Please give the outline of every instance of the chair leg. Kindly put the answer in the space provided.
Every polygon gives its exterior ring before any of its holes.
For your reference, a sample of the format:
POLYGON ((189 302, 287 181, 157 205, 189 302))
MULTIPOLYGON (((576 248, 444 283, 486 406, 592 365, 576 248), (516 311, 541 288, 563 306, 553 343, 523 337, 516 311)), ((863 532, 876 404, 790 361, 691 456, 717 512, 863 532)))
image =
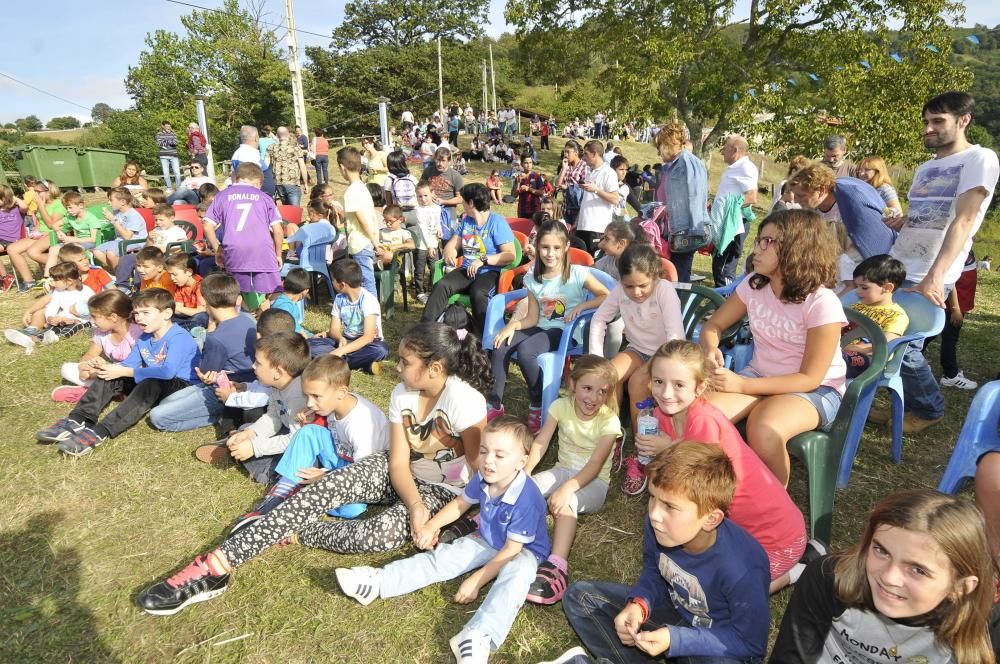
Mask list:
POLYGON ((892 421, 892 427, 891 431, 892 439, 892 444, 891 451, 893 462, 897 464, 901 462, 901 458, 903 442, 902 436, 903 432, 904 406, 904 396, 894 389, 890 389, 892 421))

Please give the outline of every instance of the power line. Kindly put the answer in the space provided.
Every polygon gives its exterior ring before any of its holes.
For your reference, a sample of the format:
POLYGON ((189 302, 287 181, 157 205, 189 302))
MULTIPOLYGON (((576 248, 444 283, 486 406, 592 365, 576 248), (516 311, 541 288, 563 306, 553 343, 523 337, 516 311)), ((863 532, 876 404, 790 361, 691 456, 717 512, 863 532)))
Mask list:
MULTIPOLYGON (((232 16, 232 13, 221 9, 206 7, 178 0, 166 0, 166 2, 189 7, 223 14, 232 16)), ((306 30, 296 28, 295 32, 314 36, 329 40, 331 39, 331 34, 322 34, 306 30)), ((262 24, 274 27, 285 28, 286 26, 282 24, 274 23, 263 21, 258 21, 262 24)))
POLYGON ((54 98, 66 103, 82 109, 90 113, 92 108, 69 100, 25 82, 0 71, 0 76, 5 78, 43 94, 54 98))

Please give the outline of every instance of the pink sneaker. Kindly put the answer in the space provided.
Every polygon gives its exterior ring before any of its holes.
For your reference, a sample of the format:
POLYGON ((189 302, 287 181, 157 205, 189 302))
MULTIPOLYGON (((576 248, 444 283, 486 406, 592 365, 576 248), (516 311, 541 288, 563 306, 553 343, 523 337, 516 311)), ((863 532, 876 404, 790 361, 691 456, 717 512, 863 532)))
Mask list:
POLYGON ((68 386, 61 386, 54 389, 51 394, 52 400, 56 402, 77 404, 88 389, 81 386, 70 385, 68 386))
POLYGON ((645 465, 640 462, 635 456, 631 456, 624 460, 625 474, 622 484, 622 490, 626 495, 635 496, 639 495, 646 489, 647 483, 647 479, 644 473, 645 465))
POLYGON ((529 406, 529 410, 527 420, 527 426, 532 434, 537 434, 542 425, 541 408, 540 406, 529 406))
POLYGON ((487 416, 487 421, 490 422, 506 414, 505 407, 501 404, 499 408, 488 407, 487 416))
POLYGON ((611 453, 612 463, 610 469, 611 474, 616 474, 623 468, 623 459, 624 435, 619 435, 616 439, 611 453))

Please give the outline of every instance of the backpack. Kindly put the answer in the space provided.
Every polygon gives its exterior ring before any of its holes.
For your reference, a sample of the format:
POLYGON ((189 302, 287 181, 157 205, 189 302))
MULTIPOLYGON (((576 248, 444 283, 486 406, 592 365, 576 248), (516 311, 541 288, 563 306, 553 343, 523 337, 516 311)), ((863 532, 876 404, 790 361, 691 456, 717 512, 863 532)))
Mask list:
POLYGON ((640 215, 638 219, 638 226, 646 235, 655 251, 660 255, 669 259, 671 250, 663 239, 668 236, 669 230, 666 206, 660 203, 649 203, 642 206, 640 215))
POLYGON ((415 202, 416 195, 415 193, 416 183, 411 175, 400 177, 389 173, 388 177, 393 179, 390 185, 390 190, 393 196, 394 201, 398 204, 403 200, 415 202), (397 186, 400 188, 397 193, 397 186))

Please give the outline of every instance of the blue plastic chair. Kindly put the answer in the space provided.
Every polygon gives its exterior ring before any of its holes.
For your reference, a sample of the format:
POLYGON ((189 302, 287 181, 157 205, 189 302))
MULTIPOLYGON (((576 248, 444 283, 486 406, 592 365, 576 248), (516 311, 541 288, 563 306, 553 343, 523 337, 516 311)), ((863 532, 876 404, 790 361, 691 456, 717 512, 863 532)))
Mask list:
POLYGON ((975 477, 977 461, 987 452, 1000 450, 1000 381, 992 381, 980 387, 971 404, 964 423, 945 471, 937 488, 944 493, 953 494, 957 492, 965 479, 975 477))
MULTIPOLYGON (((915 292, 900 291, 894 294, 894 301, 905 310, 910 320, 905 335, 888 342, 889 358, 877 386, 888 388, 891 397, 892 425, 892 458, 895 463, 901 462, 902 446, 902 431, 904 411, 904 394, 900 370, 907 345, 911 342, 924 340, 941 333, 945 322, 945 313, 943 309, 936 306, 920 294, 915 292)), ((846 486, 853 463, 854 453, 848 456, 845 452, 838 481, 839 486, 846 486)), ((841 300, 846 308, 859 301, 856 294, 853 290, 842 296, 841 300)))
MULTIPOLYGON (((548 409, 558 397, 566 362, 569 357, 582 355, 586 338, 586 325, 593 316, 594 310, 589 310, 564 327, 557 350, 539 355, 538 362, 542 372, 542 423, 547 417, 548 409), (579 342, 574 338, 578 329, 583 331, 584 342, 579 342)), ((528 296, 527 288, 495 295, 488 304, 483 336, 483 348, 488 352, 492 352, 494 339, 505 324, 504 313, 508 304, 528 296)), ((617 283, 610 275, 594 268, 589 268, 590 274, 595 277, 610 291, 617 283)), ((587 292, 585 301, 593 298, 592 294, 587 292)))
POLYGON ((297 262, 284 261, 281 273, 284 277, 293 267, 300 267, 310 273, 320 275, 325 278, 331 303, 335 296, 331 277, 326 259, 326 248, 336 239, 336 230, 329 224, 320 222, 303 225, 297 232, 286 240, 290 243, 300 243, 297 262))

